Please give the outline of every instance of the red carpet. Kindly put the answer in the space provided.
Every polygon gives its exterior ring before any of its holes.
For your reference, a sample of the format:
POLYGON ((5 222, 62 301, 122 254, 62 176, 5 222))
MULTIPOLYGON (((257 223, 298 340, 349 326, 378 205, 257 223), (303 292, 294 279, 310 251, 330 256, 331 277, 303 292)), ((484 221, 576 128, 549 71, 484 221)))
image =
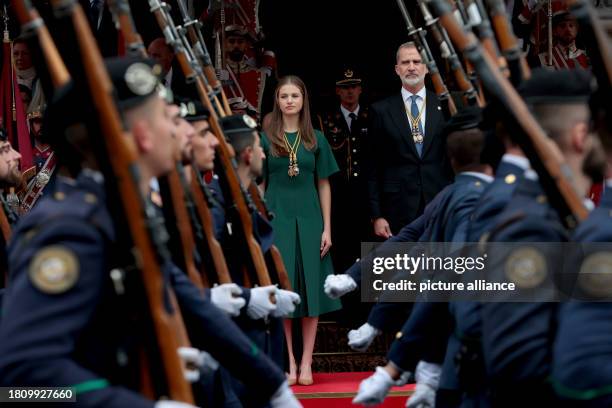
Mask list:
MULTIPOLYGON (((291 387, 296 396, 305 408, 341 408, 350 407, 355 408, 351 401, 355 396, 361 381, 371 375, 373 372, 346 372, 344 373, 314 373, 314 384, 310 386, 304 386, 296 385, 291 387)), ((393 387, 384 403, 378 407, 391 408, 404 408, 407 397, 413 392, 414 384, 410 384, 402 387, 393 387)))

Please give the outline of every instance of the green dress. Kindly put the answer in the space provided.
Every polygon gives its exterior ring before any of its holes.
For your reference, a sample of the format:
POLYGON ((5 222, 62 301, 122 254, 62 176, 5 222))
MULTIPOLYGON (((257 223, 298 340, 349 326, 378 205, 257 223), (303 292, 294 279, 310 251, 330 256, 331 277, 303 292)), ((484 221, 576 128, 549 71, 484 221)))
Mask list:
MULTIPOLYGON (((289 160, 287 156, 275 157, 271 155, 269 141, 264 132, 261 139, 266 156, 264 168, 264 176, 266 180, 266 189, 265 198, 269 208, 274 214, 273 223, 275 242, 281 253, 294 291, 301 296, 302 301, 291 317, 315 317, 341 308, 340 300, 331 300, 323 291, 323 286, 326 276, 334 273, 331 258, 329 252, 322 260, 320 256, 321 237, 323 230, 323 222, 317 187, 317 180, 326 178, 339 170, 328 142, 321 132, 316 131, 317 145, 313 151, 307 150, 301 142, 298 148, 297 155, 299 174, 293 178, 288 176, 289 160)), ((294 144, 297 133, 287 133, 288 142, 294 144)))

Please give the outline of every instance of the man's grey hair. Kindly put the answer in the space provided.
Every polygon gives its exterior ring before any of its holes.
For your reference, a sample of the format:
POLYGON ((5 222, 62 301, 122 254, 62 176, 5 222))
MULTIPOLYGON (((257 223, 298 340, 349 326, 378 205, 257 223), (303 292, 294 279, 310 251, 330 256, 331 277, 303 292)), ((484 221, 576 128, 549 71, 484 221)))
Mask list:
POLYGON ((399 46, 396 52, 396 62, 399 62, 400 53, 401 49, 408 48, 414 48, 418 50, 416 43, 412 41, 409 41, 404 43, 399 46))

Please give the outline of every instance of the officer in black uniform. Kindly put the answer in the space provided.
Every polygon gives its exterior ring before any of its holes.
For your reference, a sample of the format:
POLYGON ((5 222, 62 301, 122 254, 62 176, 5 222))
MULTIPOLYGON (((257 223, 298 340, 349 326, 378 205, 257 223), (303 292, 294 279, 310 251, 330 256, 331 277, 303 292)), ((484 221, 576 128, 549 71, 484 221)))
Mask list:
MULTIPOLYGON (((140 367, 136 358, 143 345, 152 340, 141 305, 132 304, 143 296, 139 272, 133 270, 133 263, 126 264, 125 247, 116 247, 120 239, 108 208, 114 204, 106 194, 104 177, 92 164, 92 155, 84 138, 83 122, 91 119, 76 89, 70 86, 58 93, 53 114, 59 122, 53 128, 56 150, 68 168, 79 169, 76 180, 62 177, 53 196, 46 197, 36 209, 18 225, 9 251, 11 284, 4 300, 4 315, 0 325, 0 382, 4 385, 73 386, 81 406, 152 406, 157 405, 137 393, 140 367), (65 138, 67 133, 74 145, 68 145, 65 138)), ((214 307, 188 279, 184 273, 166 262, 162 268, 164 281, 172 286, 186 322, 189 335, 195 346, 207 350, 228 370, 259 391, 258 397, 274 406, 298 406, 287 386, 283 373, 254 346, 221 311, 214 307)), ((141 176, 159 176, 172 167, 171 124, 165 112, 165 103, 157 95, 156 70, 150 61, 138 58, 109 59, 107 67, 117 94, 118 103, 140 153, 138 163, 141 176)), ((144 197, 148 194, 148 183, 139 183, 144 197)), ((158 239, 166 234, 160 229, 158 239)), ((151 377, 154 382, 158 377, 152 373, 151 377)), ((158 407, 169 403, 157 402, 158 407)))
MULTIPOLYGON (((337 102, 326 112, 319 116, 320 125, 331 147, 340 171, 330 177, 330 184, 333 198, 331 211, 332 229, 335 235, 334 246, 331 252, 335 272, 339 273, 346 270, 360 258, 361 241, 369 241, 371 227, 368 216, 366 187, 362 171, 362 148, 368 132, 368 109, 360 100, 362 92, 362 77, 353 67, 345 67, 337 74, 336 87, 337 102)), ((367 314, 368 305, 360 304, 358 293, 342 297, 343 309, 351 312, 342 314, 345 325, 352 326, 367 314)))

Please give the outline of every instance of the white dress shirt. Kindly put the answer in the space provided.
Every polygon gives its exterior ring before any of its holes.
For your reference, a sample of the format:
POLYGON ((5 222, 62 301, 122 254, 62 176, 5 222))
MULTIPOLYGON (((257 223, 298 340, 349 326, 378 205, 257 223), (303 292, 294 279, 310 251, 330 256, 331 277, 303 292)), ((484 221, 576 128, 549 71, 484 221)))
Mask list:
POLYGON ((349 115, 353 112, 357 117, 359 114, 360 107, 361 106, 357 105, 356 109, 352 112, 347 109, 342 105, 340 105, 340 109, 348 126, 349 129, 351 129, 352 121, 353 120, 349 115))
MULTIPOLYGON (((426 137, 426 112, 425 101, 426 93, 426 89, 424 86, 416 93, 417 97, 417 106, 420 113, 422 109, 420 121, 423 131, 423 136, 426 137)), ((413 94, 408 91, 402 87, 401 92, 402 96, 407 112, 411 112, 412 98, 413 94)), ((412 127, 412 124, 409 119, 410 126, 412 127)))

